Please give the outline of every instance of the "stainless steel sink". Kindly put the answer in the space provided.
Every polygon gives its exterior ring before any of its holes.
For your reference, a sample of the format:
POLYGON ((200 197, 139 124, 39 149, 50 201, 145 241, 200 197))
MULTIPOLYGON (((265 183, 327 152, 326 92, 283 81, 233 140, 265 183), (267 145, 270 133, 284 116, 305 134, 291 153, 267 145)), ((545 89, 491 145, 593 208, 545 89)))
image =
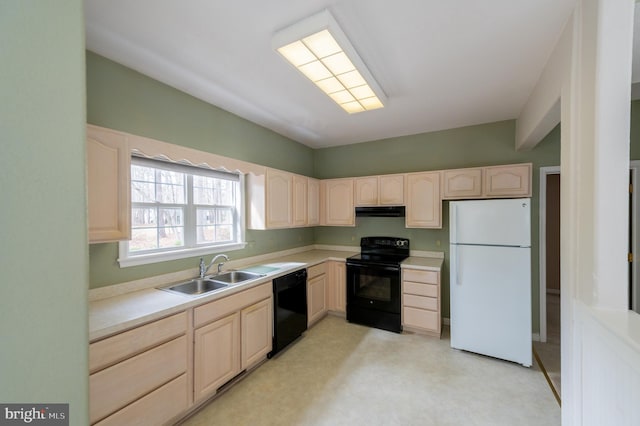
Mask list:
POLYGON ((216 282, 228 284, 235 284, 265 276, 265 274, 260 274, 251 272, 243 271, 231 271, 219 274, 210 277, 210 279, 216 282))
POLYGON ((228 284, 219 281, 215 281, 209 278, 200 279, 198 278, 182 283, 160 288, 162 290, 189 295, 200 295, 224 288, 228 286, 228 284))
POLYGON ((191 295, 195 296, 204 294, 225 288, 232 284, 236 284, 251 280, 265 276, 265 274, 261 274, 244 271, 230 271, 216 275, 194 279, 186 282, 158 288, 161 290, 187 295, 191 295))

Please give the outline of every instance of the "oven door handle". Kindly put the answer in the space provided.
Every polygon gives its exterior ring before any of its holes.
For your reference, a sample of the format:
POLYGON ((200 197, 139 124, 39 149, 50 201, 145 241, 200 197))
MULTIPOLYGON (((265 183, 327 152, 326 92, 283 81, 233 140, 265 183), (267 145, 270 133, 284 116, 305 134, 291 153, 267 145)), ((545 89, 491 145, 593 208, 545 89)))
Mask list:
POLYGON ((394 266, 371 265, 354 264, 352 263, 347 262, 347 266, 354 267, 366 270, 372 270, 379 271, 392 272, 396 273, 400 271, 400 267, 394 266))

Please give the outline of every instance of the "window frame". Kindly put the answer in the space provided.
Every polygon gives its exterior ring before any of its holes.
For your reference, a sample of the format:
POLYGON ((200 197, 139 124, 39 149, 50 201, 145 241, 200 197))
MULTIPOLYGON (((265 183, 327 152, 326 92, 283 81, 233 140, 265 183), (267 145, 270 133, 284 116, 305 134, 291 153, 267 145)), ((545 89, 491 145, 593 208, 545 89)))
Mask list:
POLYGON ((158 203, 135 203, 131 202, 130 209, 141 207, 146 204, 164 207, 184 206, 184 241, 185 245, 177 249, 170 248, 156 249, 139 252, 129 252, 129 241, 120 241, 118 262, 121 268, 162 262, 231 251, 242 249, 246 247, 245 236, 246 231, 245 216, 245 197, 246 191, 244 174, 238 172, 234 173, 161 159, 154 159, 138 156, 134 154, 131 158, 131 165, 140 165, 185 173, 185 205, 158 203), (211 206, 200 204, 194 204, 193 195, 193 175, 206 176, 217 178, 227 178, 231 175, 237 176, 237 182, 235 190, 235 200, 233 232, 236 236, 234 242, 214 244, 197 244, 196 214, 198 208, 205 207, 218 208, 222 206, 211 206), (188 232, 188 227, 194 228, 188 232))

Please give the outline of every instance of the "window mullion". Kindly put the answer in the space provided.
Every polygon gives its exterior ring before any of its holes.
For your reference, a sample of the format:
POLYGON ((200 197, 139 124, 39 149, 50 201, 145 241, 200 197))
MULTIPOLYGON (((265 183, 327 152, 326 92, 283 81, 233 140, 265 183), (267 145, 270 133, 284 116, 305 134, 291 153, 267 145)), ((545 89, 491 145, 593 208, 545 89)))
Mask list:
POLYGON ((195 247, 196 245, 195 231, 196 225, 196 213, 193 202, 194 199, 193 194, 193 175, 189 174, 187 176, 187 198, 185 208, 185 242, 187 247, 195 247))

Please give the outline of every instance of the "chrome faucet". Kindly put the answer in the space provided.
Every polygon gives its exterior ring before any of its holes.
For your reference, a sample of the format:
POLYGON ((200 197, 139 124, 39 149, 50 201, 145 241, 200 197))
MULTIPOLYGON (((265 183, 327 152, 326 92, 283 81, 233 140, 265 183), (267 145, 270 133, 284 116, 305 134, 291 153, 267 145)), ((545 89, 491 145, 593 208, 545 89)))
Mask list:
MULTIPOLYGON (((222 257, 226 260, 224 261, 229 261, 229 257, 225 254, 219 254, 215 256, 214 256, 209 265, 205 267, 205 264, 203 258, 200 258, 199 270, 201 280, 205 276, 207 272, 216 261, 218 258, 222 257)), ((217 274, 221 273, 221 269, 224 263, 225 262, 220 262, 218 263, 217 274)))

